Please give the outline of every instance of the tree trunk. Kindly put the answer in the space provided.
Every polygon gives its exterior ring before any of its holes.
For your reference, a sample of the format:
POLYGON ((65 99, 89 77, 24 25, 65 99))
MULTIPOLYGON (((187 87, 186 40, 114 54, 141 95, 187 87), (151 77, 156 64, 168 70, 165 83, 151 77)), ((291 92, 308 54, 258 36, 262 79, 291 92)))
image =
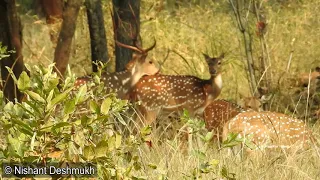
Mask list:
POLYGON ((40 0, 41 5, 46 16, 47 25, 48 24, 53 24, 62 19, 63 5, 62 0, 40 0))
POLYGON ((39 17, 44 14, 46 18, 46 21, 49 26, 49 32, 50 38, 55 48, 58 40, 58 32, 60 32, 61 23, 63 11, 63 0, 34 0, 34 5, 36 9, 35 9, 39 17))
POLYGON ((22 97, 22 93, 18 90, 9 72, 5 67, 10 67, 13 71, 14 75, 18 78, 23 70, 24 70, 24 66, 22 52, 22 41, 21 43, 22 34, 21 23, 18 15, 16 9, 16 5, 15 0, 6 1, 4 0, 0 0, 0 42, 2 42, 2 45, 7 47, 8 50, 14 50, 15 52, 10 54, 10 57, 4 58, 0 61, 1 65, 1 76, 4 83, 3 89, 4 93, 6 99, 13 102, 16 97, 20 101, 22 97))
POLYGON ((56 68, 55 70, 60 76, 62 79, 66 70, 69 60, 70 52, 70 48, 76 27, 76 23, 80 7, 81 6, 83 2, 80 0, 68 0, 66 6, 65 10, 63 14, 63 20, 61 30, 59 35, 57 47, 56 46, 54 57, 54 61, 56 64, 56 68))
POLYGON ((93 72, 97 72, 98 69, 97 64, 98 61, 105 62, 109 61, 108 60, 108 55, 107 42, 104 24, 103 14, 101 0, 86 0, 85 3, 87 10, 87 14, 89 26, 91 45, 92 67, 93 72))
MULTIPOLYGON (((114 16, 114 28, 115 40, 125 44, 132 45, 133 40, 137 40, 141 47, 141 42, 139 34, 140 30, 140 0, 113 0, 114 16)), ((131 60, 132 56, 132 50, 131 50, 117 46, 115 46, 116 62, 116 70, 117 72, 125 70, 126 64, 131 60)))

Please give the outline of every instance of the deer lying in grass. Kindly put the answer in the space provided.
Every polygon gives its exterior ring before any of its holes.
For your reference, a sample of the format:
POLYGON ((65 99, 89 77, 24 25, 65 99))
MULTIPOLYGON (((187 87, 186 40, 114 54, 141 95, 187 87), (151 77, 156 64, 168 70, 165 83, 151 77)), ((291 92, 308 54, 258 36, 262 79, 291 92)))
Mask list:
POLYGON ((188 110, 191 116, 198 114, 202 115, 205 108, 215 99, 219 96, 222 86, 222 81, 221 74, 216 70, 220 65, 224 55, 217 58, 212 58, 204 54, 204 56, 208 65, 211 76, 210 80, 203 80, 193 76, 165 75, 144 76, 136 85, 131 96, 133 100, 142 102, 138 108, 144 119, 145 124, 150 125, 154 121, 162 109, 167 112, 180 111, 184 109, 188 110))
POLYGON ((310 143, 316 143, 315 139, 312 134, 311 131, 304 122, 298 119, 290 117, 284 114, 273 112, 261 112, 249 111, 240 113, 232 119, 226 123, 223 128, 223 140, 226 140, 229 133, 234 133, 238 134, 238 137, 252 137, 251 142, 255 145, 255 149, 278 148, 302 147, 306 148, 310 147, 310 143))

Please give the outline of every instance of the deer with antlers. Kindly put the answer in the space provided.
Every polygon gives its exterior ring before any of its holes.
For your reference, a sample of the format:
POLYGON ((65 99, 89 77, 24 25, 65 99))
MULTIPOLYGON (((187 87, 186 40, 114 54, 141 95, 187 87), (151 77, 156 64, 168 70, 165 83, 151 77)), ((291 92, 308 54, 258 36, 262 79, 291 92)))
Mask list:
MULTIPOLYGON (((147 59, 148 52, 154 48, 156 44, 156 40, 153 45, 147 49, 143 49, 139 47, 134 42, 134 46, 126 45, 119 42, 116 42, 117 45, 133 50, 135 52, 132 58, 126 66, 126 70, 120 72, 116 72, 112 73, 105 72, 100 76, 103 81, 106 93, 115 92, 118 98, 123 99, 127 99, 128 97, 127 95, 132 89, 139 80, 139 79, 145 75, 153 75, 159 72, 160 69, 158 67, 151 59, 147 59)), ((91 77, 85 76, 87 77, 81 77, 76 80, 75 85, 76 89, 82 85, 92 81, 91 77)))
POLYGON ((223 53, 220 57, 212 58, 205 54, 203 54, 208 65, 211 76, 210 80, 203 80, 193 76, 165 75, 156 74, 156 75, 142 77, 133 90, 131 95, 131 99, 142 102, 141 103, 138 108, 138 110, 144 118, 145 124, 150 125, 156 118, 160 111, 170 112, 183 110, 184 109, 188 110, 191 116, 198 114, 202 115, 205 108, 215 99, 219 96, 222 86, 222 82, 221 73, 217 71, 218 67, 219 67, 224 56, 223 53))

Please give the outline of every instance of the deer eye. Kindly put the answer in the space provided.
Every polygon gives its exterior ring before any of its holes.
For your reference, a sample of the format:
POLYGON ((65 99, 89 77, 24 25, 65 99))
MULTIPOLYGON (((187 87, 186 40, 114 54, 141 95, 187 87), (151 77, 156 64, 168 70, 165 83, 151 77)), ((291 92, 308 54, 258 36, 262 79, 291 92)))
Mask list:
POLYGON ((218 61, 218 65, 221 65, 221 61, 218 61))
POLYGON ((149 64, 153 64, 153 62, 151 61, 149 61, 149 64))

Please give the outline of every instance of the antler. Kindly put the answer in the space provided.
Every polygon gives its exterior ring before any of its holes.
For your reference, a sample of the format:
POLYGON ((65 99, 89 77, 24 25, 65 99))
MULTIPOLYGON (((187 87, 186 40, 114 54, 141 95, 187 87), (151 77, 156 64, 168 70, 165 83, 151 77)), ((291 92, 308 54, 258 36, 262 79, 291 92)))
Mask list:
POLYGON ((144 50, 144 52, 147 52, 153 49, 156 45, 156 39, 154 37, 154 42, 152 46, 144 50))
POLYGON ((124 44, 117 41, 115 41, 117 45, 122 47, 130 49, 136 51, 140 53, 143 53, 143 50, 140 50, 140 48, 133 46, 124 44))
POLYGON ((122 47, 130 49, 136 51, 140 53, 146 53, 151 50, 156 46, 156 41, 154 38, 154 42, 152 46, 146 49, 143 49, 137 46, 136 41, 134 41, 133 46, 124 44, 117 41, 115 41, 117 45, 122 47))
POLYGON ((131 23, 130 25, 131 33, 131 35, 130 35, 133 42, 133 45, 128 45, 121 43, 120 42, 116 40, 115 43, 119 46, 133 50, 142 54, 144 54, 151 50, 156 46, 156 41, 154 37, 154 44, 150 47, 146 49, 144 49, 138 45, 139 27, 137 20, 136 15, 135 15, 133 10, 131 4, 129 4, 129 7, 132 13, 134 23, 136 26, 136 28, 133 28, 131 23), (135 32, 133 32, 133 29, 135 29, 135 32))

